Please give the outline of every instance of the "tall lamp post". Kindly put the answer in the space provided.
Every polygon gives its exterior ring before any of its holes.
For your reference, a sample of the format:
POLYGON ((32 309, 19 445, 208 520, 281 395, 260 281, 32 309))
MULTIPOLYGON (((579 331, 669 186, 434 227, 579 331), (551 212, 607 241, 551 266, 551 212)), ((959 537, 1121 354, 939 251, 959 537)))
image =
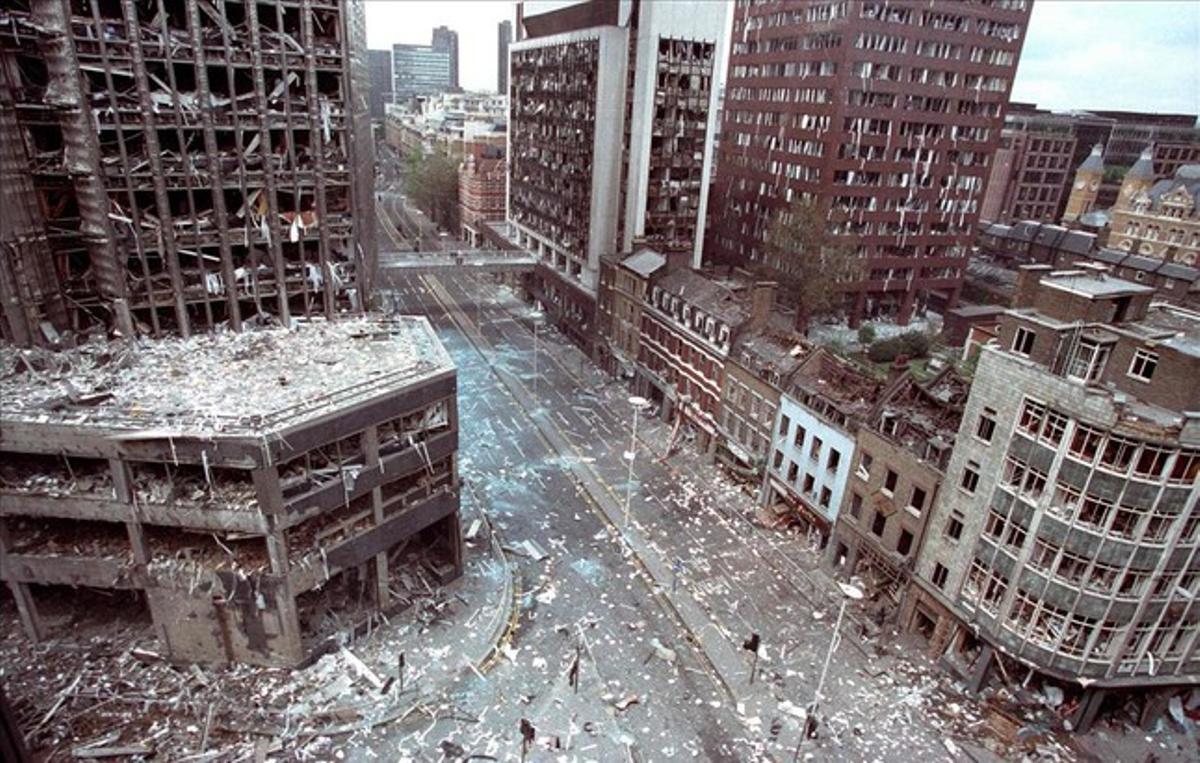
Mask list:
POLYGON ((798 759, 801 746, 805 738, 814 737, 817 728, 819 708, 823 698, 822 692, 834 651, 840 643, 841 637, 841 629, 847 604, 850 600, 861 600, 865 594, 858 588, 850 584, 838 582, 838 586, 842 594, 841 601, 833 635, 830 641, 822 670, 818 682, 813 700, 806 709, 804 726, 793 759, 793 763, 798 759))
POLYGON ((539 349, 538 345, 539 331, 543 314, 540 310, 534 309, 529 315, 533 325, 534 348, 533 371, 533 391, 536 403, 538 376, 538 367, 539 349))
POLYGON ((628 527, 630 521, 631 501, 634 466, 636 451, 636 441, 638 418, 640 412, 648 407, 650 403, 647 399, 639 396, 631 396, 627 400, 633 408, 633 417, 630 449, 624 455, 628 462, 627 485, 624 508, 624 524, 628 527))

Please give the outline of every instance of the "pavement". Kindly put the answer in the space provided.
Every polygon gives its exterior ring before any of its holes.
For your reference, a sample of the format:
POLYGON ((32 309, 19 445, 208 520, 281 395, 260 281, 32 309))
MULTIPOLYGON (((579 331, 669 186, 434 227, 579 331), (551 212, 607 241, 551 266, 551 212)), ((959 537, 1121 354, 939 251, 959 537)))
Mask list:
MULTIPOLYGON (((917 647, 892 632, 863 627, 868 610, 852 610, 833 651, 821 706, 823 722, 816 739, 800 739, 805 705, 811 701, 833 634, 840 594, 807 538, 757 525, 753 492, 725 479, 707 458, 685 446, 664 460, 669 428, 664 422, 641 420, 633 483, 621 453, 628 443, 631 414, 625 389, 598 371, 562 336, 545 326, 533 333, 534 314, 510 288, 484 276, 459 274, 405 278, 395 298, 401 308, 429 313, 460 365, 460 412, 465 430, 477 416, 489 448, 506 450, 502 459, 476 460, 473 442, 464 444, 463 474, 479 482, 500 522, 555 549, 552 563, 536 569, 535 589, 570 600, 578 596, 569 568, 594 563, 607 580, 626 578, 632 605, 658 621, 639 642, 651 647, 642 665, 658 666, 662 655, 690 663, 686 671, 708 678, 712 685, 694 684, 680 697, 644 668, 622 678, 603 677, 601 695, 565 697, 558 680, 538 682, 520 674, 545 659, 546 635, 526 612, 516 638, 524 647, 507 655, 489 683, 458 695, 474 706, 512 696, 512 683, 520 684, 529 714, 560 729, 569 701, 568 725, 580 712, 617 721, 616 726, 595 735, 636 757, 653 760, 702 755, 710 759, 741 759, 964 760, 1015 756, 1022 741, 991 733, 992 711, 968 696, 917 647), (613 711, 613 700, 626 691, 660 710, 658 728, 623 722, 639 708, 613 711), (685 711, 702 691, 716 726, 685 711), (757 658, 742 646, 752 632, 762 636, 757 658), (679 746, 678 740, 699 740, 700 747, 679 746), (627 489, 631 498, 629 523, 624 510, 627 489)), ((637 626, 604 598, 604 608, 585 615, 587 627, 637 626)), ((493 750, 513 742, 511 735, 477 727, 469 738, 493 750)), ((1040 741, 1042 757, 1075 758, 1064 742, 1050 737, 1040 741)), ((614 657, 590 652, 584 660, 597 673, 614 657)), ((484 715, 495 724, 494 706, 486 706, 484 715)))
MULTIPOLYGON (((629 445, 631 417, 626 390, 596 369, 565 338, 546 326, 534 331, 534 314, 511 289, 490 277, 466 272, 398 278, 385 303, 429 317, 459 368, 459 468, 466 544, 464 577, 449 586, 426 591, 417 603, 305 670, 291 673, 237 667, 190 677, 132 649, 154 644, 148 628, 115 651, 107 634, 86 651, 24 645, 14 626, 0 641, 5 686, 22 686, 49 704, 72 679, 138 688, 128 700, 97 693, 97 730, 132 722, 172 733, 156 742, 162 756, 180 758, 214 749, 232 758, 282 752, 298 758, 416 760, 485 756, 500 760, 853 760, 876 761, 1013 759, 1025 754, 1024 742, 993 733, 993 715, 895 633, 864 635, 854 611, 836 642, 832 631, 840 596, 806 537, 757 525, 754 496, 686 445, 664 459, 670 427, 653 419, 639 422, 633 481, 622 453, 629 445), (811 701, 830 643, 834 643, 817 739, 800 739, 804 705, 811 701), (522 721, 534 726, 534 741, 522 755, 522 721), (742 647, 751 632, 762 637, 757 657, 742 647), (136 702, 147 698, 162 710, 136 716, 136 702), (405 656, 404 686, 396 680, 400 654, 405 656)), ((1153 751, 1162 760, 1188 760, 1161 740, 1121 737, 1120 759, 1153 751)), ((1070 760, 1084 755, 1053 736, 1040 735, 1040 758, 1070 760)), ((68 707, 38 733, 51 738, 90 709, 68 707)), ((64 738, 50 741, 60 752, 85 740, 64 738)))

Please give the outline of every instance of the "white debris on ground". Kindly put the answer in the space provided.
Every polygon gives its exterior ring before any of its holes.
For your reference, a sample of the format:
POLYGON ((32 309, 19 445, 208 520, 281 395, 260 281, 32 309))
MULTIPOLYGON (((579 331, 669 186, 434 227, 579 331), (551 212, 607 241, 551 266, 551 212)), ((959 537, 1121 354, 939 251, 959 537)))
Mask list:
POLYGON ((140 339, 121 342, 92 342, 58 352, 0 346, 0 399, 4 400, 2 419, 16 421, 66 421, 124 428, 157 426, 241 433, 262 431, 276 416, 293 423, 319 415, 334 393, 341 393, 335 404, 345 406, 348 398, 381 393, 381 388, 451 368, 451 362, 423 318, 402 317, 393 319, 357 318, 329 322, 322 320, 296 321, 294 328, 266 327, 248 331, 198 334, 188 338, 140 339))

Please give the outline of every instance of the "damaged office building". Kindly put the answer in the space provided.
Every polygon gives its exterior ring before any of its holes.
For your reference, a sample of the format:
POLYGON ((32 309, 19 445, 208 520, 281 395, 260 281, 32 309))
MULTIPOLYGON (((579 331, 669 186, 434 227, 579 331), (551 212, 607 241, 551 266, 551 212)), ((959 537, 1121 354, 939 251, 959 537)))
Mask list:
POLYGON ((38 607, 70 589, 136 600, 147 614, 169 659, 294 667, 322 651, 337 633, 368 623, 377 613, 404 606, 402 581, 414 565, 443 584, 461 575, 455 367, 424 317, 326 319, 317 317, 286 328, 272 327, 165 338, 88 342, 68 350, 0 348, 0 568, 27 631, 34 640, 52 635, 38 607))
POLYGON ((18 344, 54 344, 62 333, 99 326, 148 335, 189 334, 223 324, 237 328, 254 315, 328 317, 366 304, 376 260, 372 183, 374 159, 367 108, 367 73, 362 3, 325 0, 250 2, 223 0, 13 0, 0 9, 0 202, 5 212, 0 229, 0 334, 18 344))

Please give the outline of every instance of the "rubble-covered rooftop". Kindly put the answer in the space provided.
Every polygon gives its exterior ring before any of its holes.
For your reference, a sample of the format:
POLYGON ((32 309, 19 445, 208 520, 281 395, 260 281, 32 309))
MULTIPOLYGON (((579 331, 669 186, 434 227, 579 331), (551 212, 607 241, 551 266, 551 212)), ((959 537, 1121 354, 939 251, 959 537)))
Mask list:
POLYGON ((185 338, 90 343, 66 350, 19 349, 0 344, 0 424, 7 422, 66 424, 107 430, 161 430, 167 432, 257 435, 313 419, 334 409, 364 401, 453 369, 453 363, 424 317, 297 321, 294 328, 267 327, 239 332, 209 333, 185 338))

